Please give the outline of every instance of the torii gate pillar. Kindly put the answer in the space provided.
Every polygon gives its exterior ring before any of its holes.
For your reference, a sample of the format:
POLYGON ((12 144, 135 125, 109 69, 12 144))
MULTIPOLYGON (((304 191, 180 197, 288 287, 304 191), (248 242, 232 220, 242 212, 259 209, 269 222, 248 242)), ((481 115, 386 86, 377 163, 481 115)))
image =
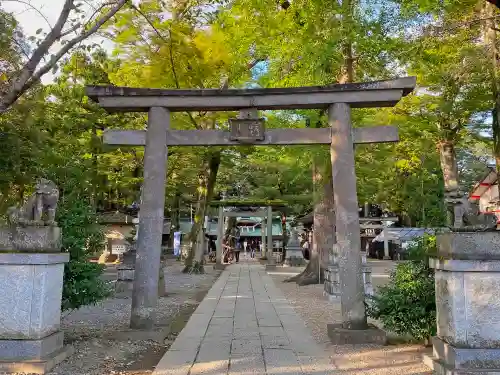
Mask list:
POLYGON ((153 107, 149 110, 148 121, 148 130, 146 134, 146 144, 144 156, 144 179, 140 211, 141 217, 139 222, 135 272, 130 327, 138 329, 151 329, 154 324, 154 311, 157 306, 158 294, 158 276, 160 271, 161 249, 164 215, 166 167, 167 169, 168 148, 165 141, 170 121, 170 111, 160 107, 153 107))
POLYGON ((332 172, 332 179, 334 195, 336 224, 336 235, 341 288, 341 309, 344 329, 365 329, 367 324, 364 301, 365 297, 362 275, 359 271, 362 267, 360 233, 354 155, 350 109, 349 105, 342 103, 335 103, 329 107, 328 112, 329 123, 333 133, 330 149, 332 172))

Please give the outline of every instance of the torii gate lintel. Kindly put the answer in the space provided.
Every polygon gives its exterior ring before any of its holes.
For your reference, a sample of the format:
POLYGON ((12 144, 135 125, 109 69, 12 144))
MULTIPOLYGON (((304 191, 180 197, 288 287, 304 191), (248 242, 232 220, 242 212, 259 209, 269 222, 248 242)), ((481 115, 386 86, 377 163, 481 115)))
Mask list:
MULTIPOLYGON (((331 144, 332 128, 290 128, 288 129, 269 129, 265 131, 264 140, 251 142, 253 146, 280 145, 296 145, 331 144)), ((211 130, 166 130, 166 141, 167 146, 234 146, 246 144, 232 139, 230 131, 211 130)), ((399 141, 398 131, 397 127, 391 126, 375 126, 367 127, 353 128, 353 144, 366 144, 386 142, 395 142, 399 141)), ((119 146, 145 146, 146 140, 146 130, 123 130, 107 129, 103 135, 104 144, 119 146)))

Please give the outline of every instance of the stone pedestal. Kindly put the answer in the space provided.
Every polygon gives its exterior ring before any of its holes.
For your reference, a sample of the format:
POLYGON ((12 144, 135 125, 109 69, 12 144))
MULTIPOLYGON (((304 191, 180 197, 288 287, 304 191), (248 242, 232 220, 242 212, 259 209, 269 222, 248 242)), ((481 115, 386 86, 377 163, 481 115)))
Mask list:
MULTIPOLYGON (((123 253, 123 263, 117 266, 117 280, 115 286, 115 293, 127 293, 132 292, 135 275, 135 268, 136 250, 132 249, 123 253)), ((166 295, 164 275, 164 262, 161 262, 158 286, 158 296, 161 297, 166 295)))
POLYGON ((436 306, 437 310, 437 337, 433 338, 433 356, 425 360, 439 374, 461 375, 470 374, 500 374, 500 233, 492 232, 451 232, 438 235, 438 258, 430 260, 430 266, 435 269, 436 306))
MULTIPOLYGON (((351 327, 347 327, 340 323, 327 324, 327 330, 330 341, 333 345, 360 344, 372 344, 385 345, 387 341, 387 335, 384 331, 372 325, 365 326, 358 329, 351 327)), ((338 262, 338 256, 335 251, 331 259, 333 262, 325 271, 324 295, 331 302, 341 303, 341 299, 342 293, 340 281, 340 272, 338 262)), ((371 281, 371 269, 366 263, 366 254, 363 253, 361 257, 362 259, 362 269, 364 289, 365 295, 373 295, 373 287, 371 281)))
POLYGON ((225 270, 227 265, 219 262, 218 261, 215 265, 214 263, 213 269, 218 270, 225 270))
MULTIPOLYGON (((341 292, 339 270, 336 253, 332 258, 332 263, 325 269, 325 273, 324 278, 325 278, 323 295, 329 300, 333 302, 340 302, 341 292)), ((373 295, 373 288, 371 278, 371 268, 367 265, 366 258, 366 254, 362 254, 362 269, 364 288, 365 294, 370 296, 373 295)))
POLYGON ((294 227, 291 232, 290 238, 286 248, 286 257, 284 261, 284 265, 293 267, 297 266, 301 266, 305 264, 305 260, 303 256, 302 249, 300 245, 300 240, 299 240, 297 231, 294 227))
POLYGON ((295 249, 287 248, 286 253, 286 257, 284 261, 284 265, 286 266, 293 267, 298 267, 303 266, 307 263, 306 262, 303 256, 302 249, 295 249))
POLYGON ((60 330, 61 303, 63 283, 64 264, 69 261, 69 253, 0 253, 0 286, 2 291, 0 295, 0 372, 16 372, 43 373, 62 360, 70 353, 72 349, 63 347, 63 334, 60 330))
POLYGON ((265 269, 271 271, 276 270, 276 260, 272 251, 272 250, 268 251, 267 255, 267 259, 265 269))
POLYGON ((386 345, 387 339, 386 333, 382 330, 372 325, 368 325, 365 329, 354 329, 346 328, 341 324, 327 324, 327 333, 331 343, 334 345, 345 345, 368 344, 386 345))
POLYGON ((51 226, 32 226, 20 227, 0 227, 0 250, 10 251, 15 250, 20 252, 41 253, 53 253, 60 252, 61 244, 61 231, 59 227, 51 226))
POLYGON ((136 250, 132 248, 124 253, 123 252, 122 264, 117 266, 117 280, 115 285, 115 289, 116 293, 122 293, 131 292, 133 289, 133 284, 135 272, 135 266, 136 250))

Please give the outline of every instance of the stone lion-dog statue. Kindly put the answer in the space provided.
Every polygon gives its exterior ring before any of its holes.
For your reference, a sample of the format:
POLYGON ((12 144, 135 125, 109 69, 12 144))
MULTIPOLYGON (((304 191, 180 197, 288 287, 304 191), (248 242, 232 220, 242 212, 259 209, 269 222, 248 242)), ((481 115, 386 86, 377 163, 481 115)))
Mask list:
POLYGON ((492 212, 480 212, 478 204, 471 203, 466 195, 459 195, 448 200, 448 202, 453 204, 454 212, 454 225, 450 229, 456 232, 472 232, 493 231, 497 231, 497 216, 492 212))
POLYGON ((52 181, 41 177, 36 184, 34 193, 21 208, 11 207, 7 210, 9 224, 15 226, 57 226, 55 219, 56 210, 59 197, 59 190, 56 184, 52 181))

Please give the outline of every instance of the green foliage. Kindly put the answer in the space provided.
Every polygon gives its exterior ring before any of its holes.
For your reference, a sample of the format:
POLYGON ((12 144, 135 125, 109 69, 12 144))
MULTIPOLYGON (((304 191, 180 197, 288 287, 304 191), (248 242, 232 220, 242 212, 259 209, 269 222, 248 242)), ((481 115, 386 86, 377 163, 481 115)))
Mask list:
POLYGON ((424 236, 420 237, 411 244, 407 249, 408 259, 412 261, 422 262, 427 264, 430 257, 437 257, 437 247, 436 236, 434 235, 425 234, 424 236))
MULTIPOLYGON (((63 193, 74 192, 97 210, 119 209, 138 201, 143 172, 143 147, 120 148, 102 145, 102 130, 108 128, 143 129, 146 122, 145 114, 108 114, 84 95, 84 84, 158 88, 281 87, 332 84, 345 79, 344 71, 350 63, 354 82, 387 79, 396 76, 417 75, 418 91, 404 98, 395 108, 352 109, 354 127, 389 125, 398 126, 400 138, 398 144, 356 145, 356 168, 358 201, 380 203, 400 216, 402 225, 436 227, 445 224, 444 178, 437 144, 447 139, 458 147, 457 160, 464 188, 471 187, 482 173, 482 166, 490 157, 491 146, 485 136, 484 112, 491 107, 491 79, 482 35, 484 25, 475 19, 483 16, 476 1, 384 0, 373 2, 353 0, 338 3, 322 0, 293 0, 287 9, 261 0, 199 1, 192 3, 142 0, 138 10, 127 6, 108 22, 102 31, 115 43, 112 57, 99 49, 77 49, 61 61, 58 75, 53 84, 35 86, 0 117, 0 211, 29 195, 34 178, 47 175, 57 182, 63 193)), ((228 196, 238 201, 283 202, 286 215, 298 215, 311 210, 318 198, 321 184, 313 185, 313 165, 322 178, 328 178, 329 150, 327 146, 249 147, 169 147, 165 214, 187 216, 189 203, 198 208, 200 180, 207 168, 207 156, 220 151, 220 162, 214 196, 228 196)), ((7 61, 0 74, 0 91, 15 73, 23 59, 24 36, 13 16, 0 11, 0 59, 7 61)), ((307 125, 328 127, 325 111, 310 110, 262 111, 267 128, 302 128, 307 125)), ((172 129, 228 129, 228 120, 236 112, 173 112, 172 129)), ((204 216, 200 210, 195 215, 195 222, 204 216)))
POLYGON ((427 340, 436 333, 436 315, 434 274, 428 265, 428 257, 435 253, 436 245, 435 236, 426 236, 418 240, 410 250, 410 260, 398 265, 392 273, 388 284, 379 288, 376 294, 367 303, 367 314, 374 319, 380 320, 385 328, 400 335, 408 335, 418 340, 427 340))
POLYGON ((62 305, 62 311, 76 309, 85 305, 94 304, 110 295, 111 289, 101 278, 104 266, 96 263, 89 262, 89 257, 102 249, 102 245, 104 238, 102 228, 98 225, 95 213, 86 200, 71 196, 64 196, 59 205, 58 218, 59 225, 62 229, 63 238, 62 249, 70 254, 70 262, 65 266, 62 305))

